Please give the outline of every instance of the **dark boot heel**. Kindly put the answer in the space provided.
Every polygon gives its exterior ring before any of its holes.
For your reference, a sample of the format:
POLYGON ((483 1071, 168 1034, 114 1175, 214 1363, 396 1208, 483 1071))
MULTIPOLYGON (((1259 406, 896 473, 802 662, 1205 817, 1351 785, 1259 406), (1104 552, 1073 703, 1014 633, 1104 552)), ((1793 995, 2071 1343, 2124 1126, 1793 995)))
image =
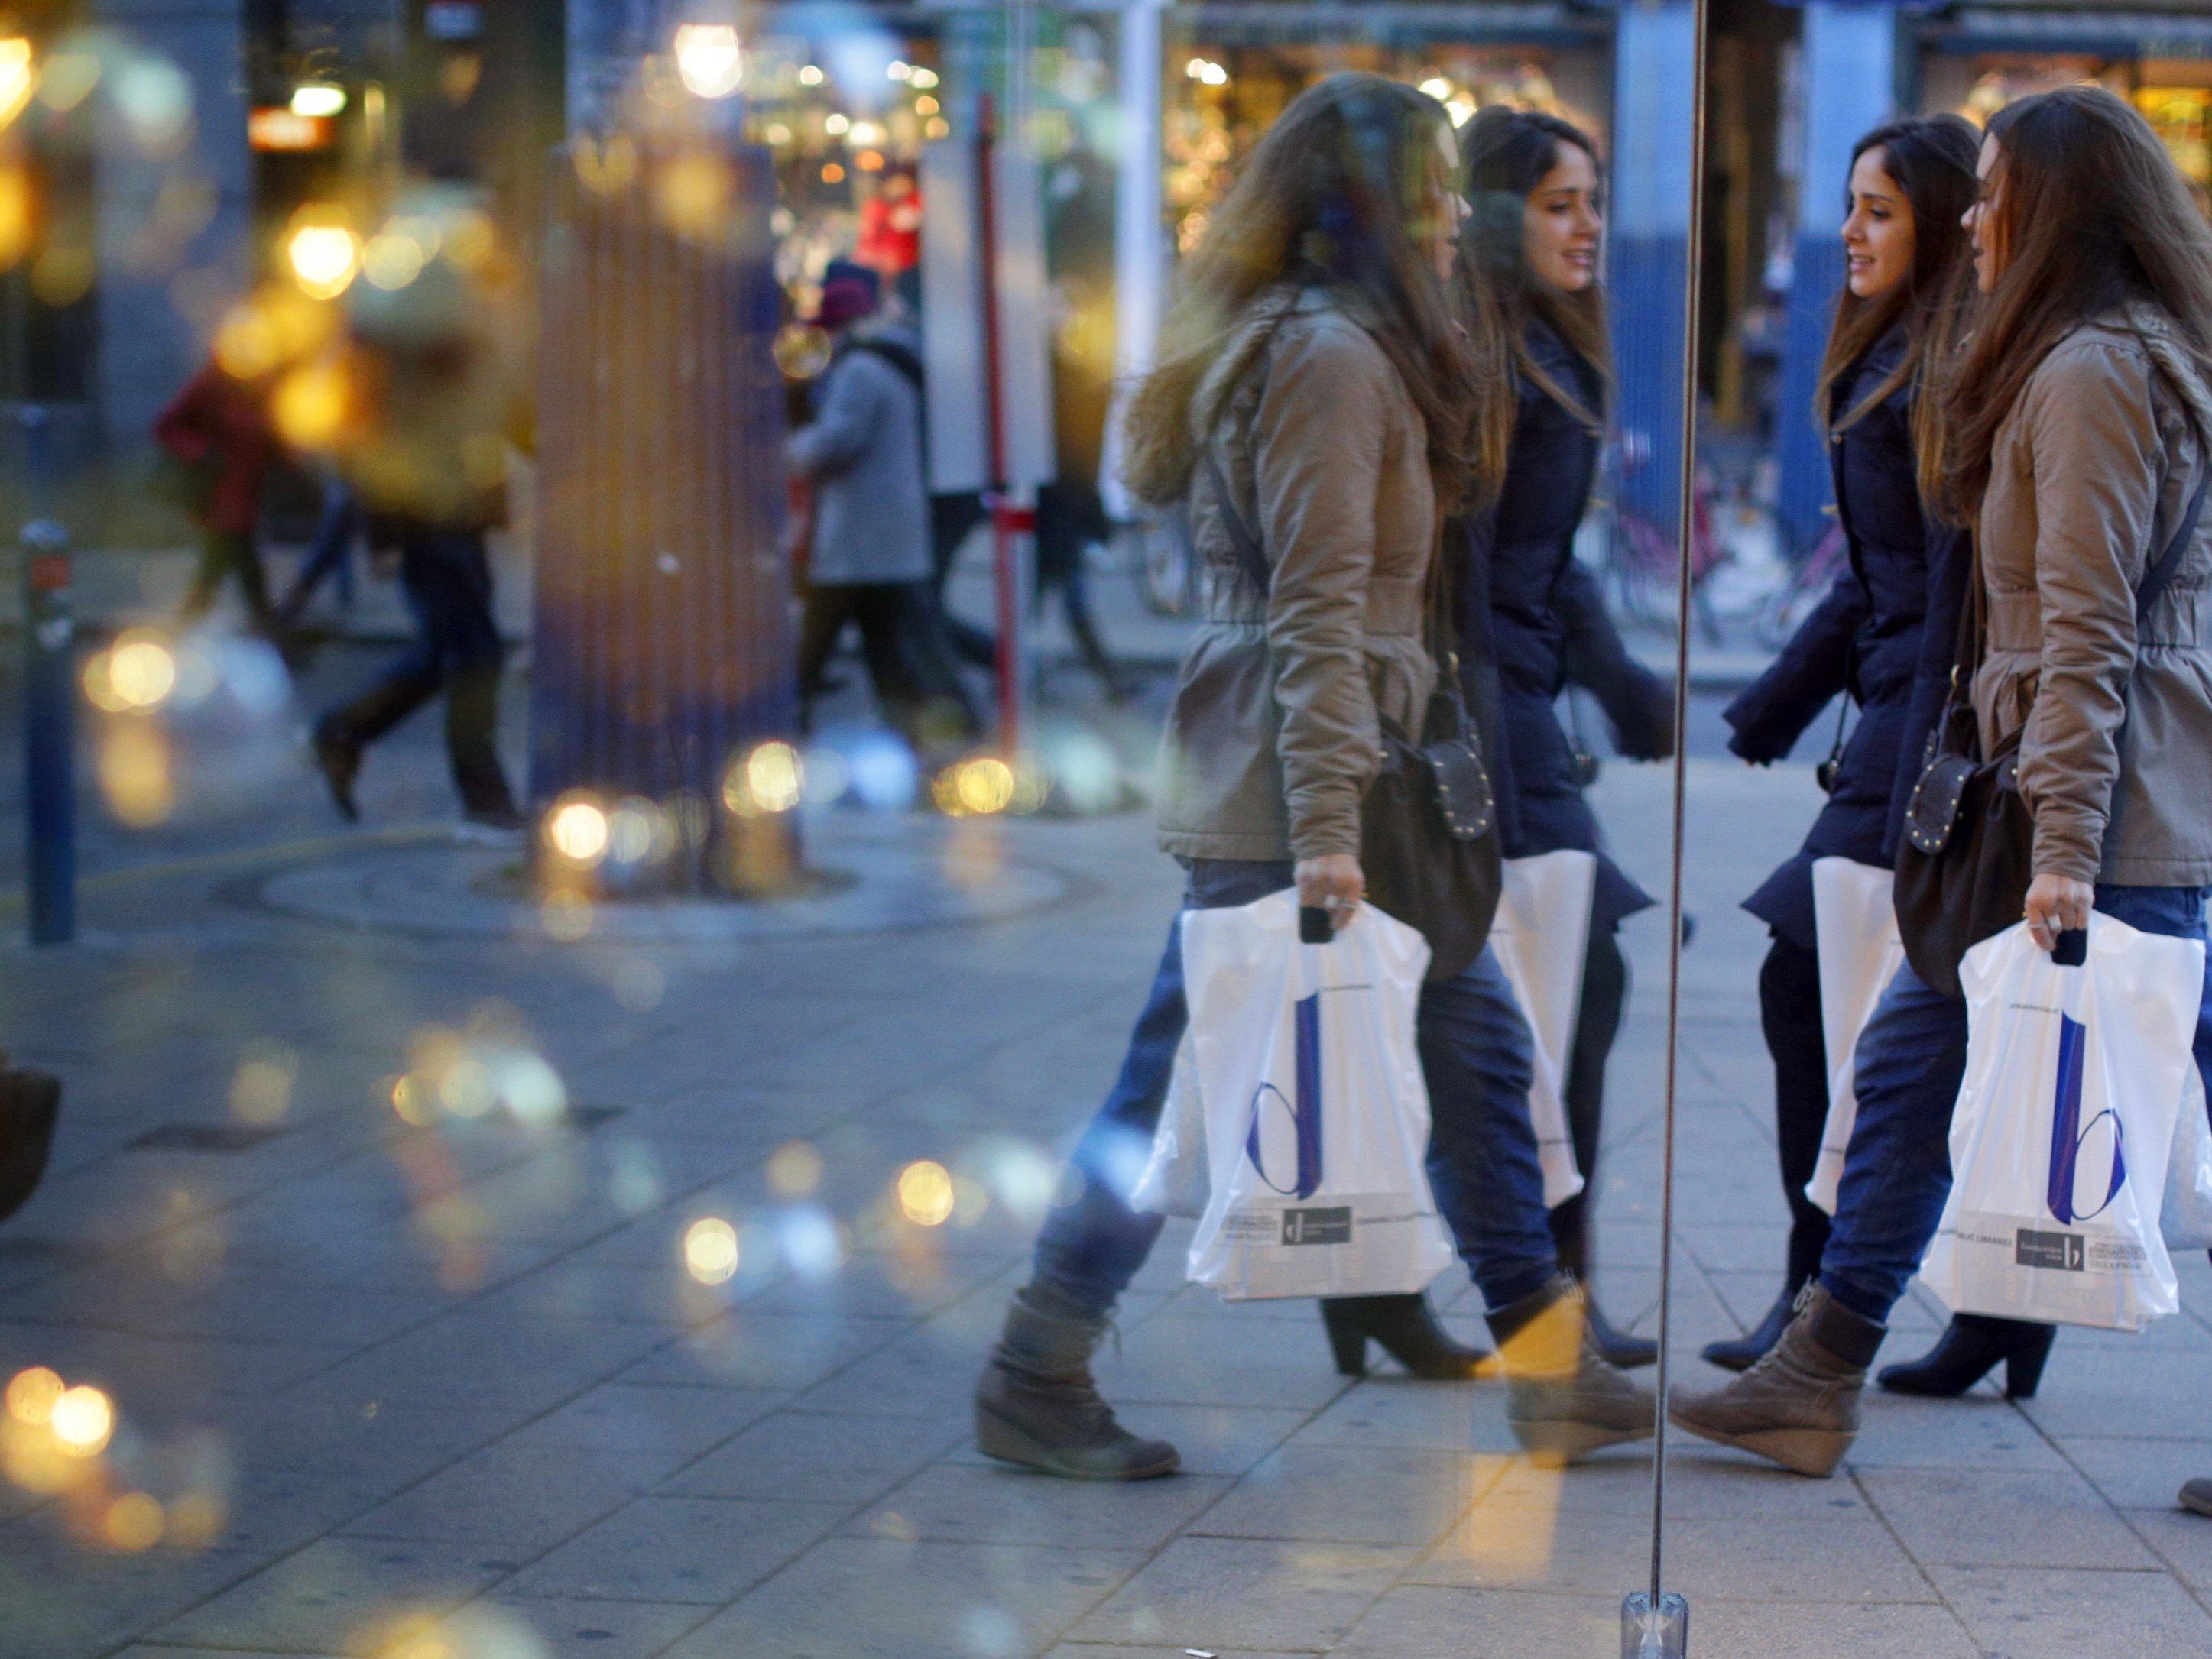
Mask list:
POLYGON ((1365 1355, 1368 1338, 1352 1310, 1329 1299, 1322 1299, 1321 1306, 1327 1334, 1337 1373, 1348 1376, 1360 1376, 1365 1375, 1365 1355))
POLYGON ((1486 1351, 1461 1344, 1442 1326, 1422 1293, 1323 1298, 1321 1304, 1338 1371, 1347 1376, 1364 1376, 1366 1342, 1371 1340, 1416 1377, 1433 1381, 1468 1380, 1476 1376, 1490 1357, 1486 1351))
POLYGON ((2033 1398, 2055 1340, 2056 1327, 2048 1325, 2037 1328, 2040 1334, 2024 1338, 2021 1345, 2007 1358, 2005 1395, 2014 1400, 2033 1398))
POLYGON ((2019 1376, 2031 1395, 2052 1340, 2054 1327, 1975 1314, 1955 1314, 1935 1347, 1918 1360, 1886 1367, 1877 1376, 1881 1387, 1893 1392, 1947 1399, 1962 1395, 2003 1361, 2007 1363, 2008 1382, 2019 1376), (2033 1362, 2014 1367, 2022 1358, 2033 1362))

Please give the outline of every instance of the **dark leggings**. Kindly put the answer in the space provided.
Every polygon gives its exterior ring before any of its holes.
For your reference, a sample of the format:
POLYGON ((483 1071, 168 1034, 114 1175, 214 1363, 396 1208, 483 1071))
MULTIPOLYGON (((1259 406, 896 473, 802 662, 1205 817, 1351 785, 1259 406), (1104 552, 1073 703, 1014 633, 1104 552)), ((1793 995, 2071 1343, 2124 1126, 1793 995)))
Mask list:
POLYGON ((1777 1144, 1784 1196, 1792 1219, 1787 1255, 1787 1288, 1792 1294, 1818 1271, 1831 1226, 1829 1216, 1804 1195, 1818 1162, 1829 1104, 1829 1079, 1822 1018, 1817 952, 1777 934, 1761 968, 1759 983, 1762 1030, 1774 1065, 1777 1144))
POLYGON ((1580 1278, 1588 1272, 1592 1209, 1595 1194, 1607 1064, 1622 1019, 1629 978, 1627 964, 1619 945, 1615 924, 1594 924, 1586 951, 1582 1000, 1571 1048, 1564 1103, 1577 1166, 1585 1177, 1583 1190, 1551 1210, 1551 1224, 1561 1267, 1580 1278))

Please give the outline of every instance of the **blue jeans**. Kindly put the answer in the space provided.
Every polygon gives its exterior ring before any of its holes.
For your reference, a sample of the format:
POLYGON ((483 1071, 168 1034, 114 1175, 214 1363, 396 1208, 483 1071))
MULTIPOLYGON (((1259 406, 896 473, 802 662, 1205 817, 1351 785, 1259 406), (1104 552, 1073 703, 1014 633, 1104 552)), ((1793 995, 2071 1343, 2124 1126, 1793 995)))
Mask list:
MULTIPOLYGON (((1425 984, 1420 1000, 1417 1039, 1431 1097, 1432 1127, 1427 1164, 1436 1203, 1488 1305, 1494 1310, 1539 1290, 1559 1272, 1527 1098, 1532 1075, 1531 1036, 1494 955, 1486 949, 1475 964, 1455 980, 1425 984)), ((1080 1192, 1048 1213, 1036 1246, 1036 1276, 1091 1313, 1104 1316, 1141 1267, 1164 1223, 1162 1216, 1133 1210, 1126 1200, 1147 1162, 1180 1042, 1188 1023, 1178 916, 1115 1086, 1071 1155, 1080 1192)), ((1291 866, 1280 862, 1194 860, 1189 866, 1186 909, 1245 905, 1290 884, 1291 866)))
MULTIPOLYGON (((1832 1297, 1870 1320, 1884 1323, 1934 1237, 1951 1184, 1948 1139, 1953 1109, 1963 1077, 1967 1039, 1966 1005, 1930 990, 1908 964, 1899 969, 1860 1037, 1855 1056, 1858 1111, 1840 1182, 1837 1209, 1819 1277, 1832 1297)), ((2094 908, 2144 933, 2204 939, 2208 889, 2100 885, 2094 908)), ((2209 963, 2192 1049, 2212 1095, 2212 962, 2209 963)))

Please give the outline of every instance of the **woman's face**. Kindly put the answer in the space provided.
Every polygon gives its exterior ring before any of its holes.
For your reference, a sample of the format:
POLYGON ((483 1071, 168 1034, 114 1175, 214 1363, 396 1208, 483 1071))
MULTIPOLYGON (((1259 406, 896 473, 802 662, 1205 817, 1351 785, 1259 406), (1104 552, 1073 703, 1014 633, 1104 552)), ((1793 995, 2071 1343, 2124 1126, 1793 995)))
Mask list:
POLYGON ((1984 295, 1991 291, 2001 270, 2002 255, 1996 239, 1996 213, 2002 186, 2000 145, 1993 136, 1984 139, 1978 159, 1977 173, 1979 186, 1975 202, 1961 220, 1972 239, 1978 288, 1984 295))
POLYGON ((1447 121, 1437 125, 1437 148, 1428 178, 1428 207, 1419 228, 1421 240, 1428 250, 1440 281, 1449 282, 1457 256, 1460 228, 1470 209, 1454 185, 1459 173, 1459 152, 1455 132, 1447 121))
POLYGON ((1588 289, 1596 279, 1599 246, 1603 225, 1596 168, 1592 157, 1578 145, 1562 142, 1558 146, 1553 165, 1528 197, 1523 222, 1525 258, 1528 268, 1537 278, 1559 292, 1572 294, 1588 289))
POLYGON ((1909 198, 1887 172, 1887 151, 1877 145, 1861 155, 1853 165, 1849 186, 1849 210, 1841 232, 1847 256, 1847 287, 1860 300, 1874 300, 1891 292, 1910 277, 1916 246, 1915 220, 1909 198))

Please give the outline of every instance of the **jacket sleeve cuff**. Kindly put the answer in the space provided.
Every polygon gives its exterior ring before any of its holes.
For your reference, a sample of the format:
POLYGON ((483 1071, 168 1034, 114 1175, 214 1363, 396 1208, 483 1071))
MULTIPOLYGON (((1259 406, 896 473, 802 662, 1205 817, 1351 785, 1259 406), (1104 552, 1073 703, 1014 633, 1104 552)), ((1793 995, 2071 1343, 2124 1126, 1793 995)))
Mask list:
POLYGON ((2084 848, 2078 836, 2051 830, 2039 825, 2034 836, 2031 869, 2035 875, 2052 875, 2094 884, 2101 863, 2094 853, 2084 848))
POLYGON ((1290 802, 1290 849, 1295 861, 1338 854, 1359 856, 1361 847, 1358 794, 1349 791, 1333 790, 1290 802))

